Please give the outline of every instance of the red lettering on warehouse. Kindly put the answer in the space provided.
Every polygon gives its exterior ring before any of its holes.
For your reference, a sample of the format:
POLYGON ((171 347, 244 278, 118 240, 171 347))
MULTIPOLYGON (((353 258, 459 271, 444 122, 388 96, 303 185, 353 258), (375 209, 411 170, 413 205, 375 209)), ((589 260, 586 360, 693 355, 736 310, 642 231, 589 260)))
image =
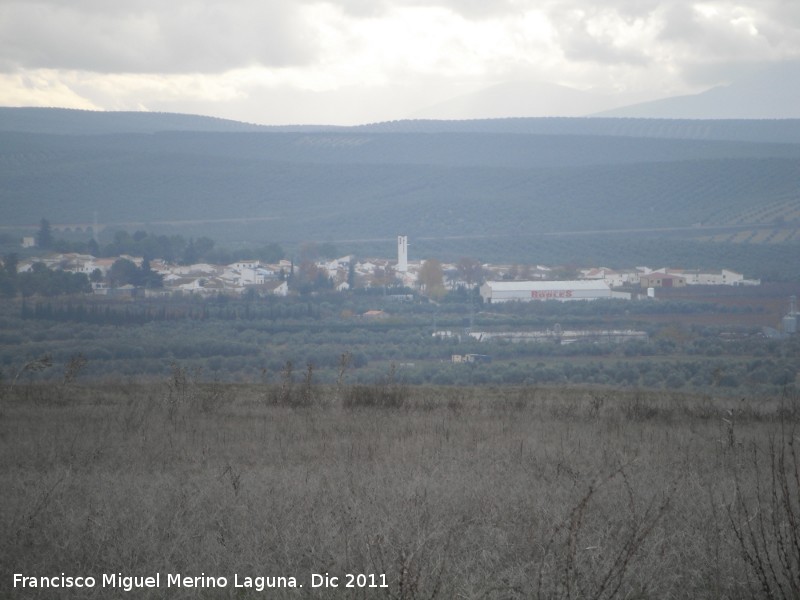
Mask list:
POLYGON ((573 298, 573 290, 549 290, 543 291, 531 290, 531 297, 534 299, 552 299, 573 298))

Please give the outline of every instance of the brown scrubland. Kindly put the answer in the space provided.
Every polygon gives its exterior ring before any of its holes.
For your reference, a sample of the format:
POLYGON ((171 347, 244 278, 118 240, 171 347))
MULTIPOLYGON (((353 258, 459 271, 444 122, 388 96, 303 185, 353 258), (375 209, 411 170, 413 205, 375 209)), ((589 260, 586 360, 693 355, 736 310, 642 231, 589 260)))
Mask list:
POLYGON ((696 395, 658 391, 555 387, 406 387, 391 377, 371 386, 313 385, 310 373, 270 385, 200 383, 176 366, 168 383, 28 384, 5 388, 0 407, 0 565, 0 596, 16 598, 252 598, 800 598, 800 399, 793 393, 754 397, 696 395), (90 589, 14 589, 13 573, 29 576, 95 576, 98 585, 90 589), (101 575, 149 576, 161 573, 161 587, 125 590, 100 587, 101 575), (173 575, 227 577, 226 588, 165 587, 164 576, 173 575), (300 588, 234 588, 234 577, 293 577, 300 588), (375 575, 384 587, 344 588, 346 574, 375 575), (339 588, 312 586, 312 574, 339 577, 339 588))

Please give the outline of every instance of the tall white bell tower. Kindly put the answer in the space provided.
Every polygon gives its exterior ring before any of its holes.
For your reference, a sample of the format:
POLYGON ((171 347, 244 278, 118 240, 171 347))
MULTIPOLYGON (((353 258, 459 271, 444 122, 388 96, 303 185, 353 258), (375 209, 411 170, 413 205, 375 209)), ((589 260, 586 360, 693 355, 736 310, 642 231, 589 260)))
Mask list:
POLYGON ((397 240, 398 248, 398 256, 396 270, 397 272, 404 273, 408 271, 408 240, 407 236, 398 236, 397 240))

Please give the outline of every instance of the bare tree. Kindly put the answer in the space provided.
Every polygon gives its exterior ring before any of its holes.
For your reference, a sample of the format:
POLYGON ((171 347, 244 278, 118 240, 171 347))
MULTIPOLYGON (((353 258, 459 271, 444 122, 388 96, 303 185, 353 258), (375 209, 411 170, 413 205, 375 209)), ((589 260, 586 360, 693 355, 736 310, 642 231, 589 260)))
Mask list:
POLYGON ((458 262, 456 266, 459 277, 466 283, 469 288, 472 288, 474 285, 483 283, 484 277, 484 272, 482 264, 477 260, 467 257, 462 257, 458 262))
POLYGON ((446 293, 443 283, 444 274, 441 263, 436 259, 426 259, 420 269, 418 279, 420 287, 430 298, 437 300, 441 299, 446 293))

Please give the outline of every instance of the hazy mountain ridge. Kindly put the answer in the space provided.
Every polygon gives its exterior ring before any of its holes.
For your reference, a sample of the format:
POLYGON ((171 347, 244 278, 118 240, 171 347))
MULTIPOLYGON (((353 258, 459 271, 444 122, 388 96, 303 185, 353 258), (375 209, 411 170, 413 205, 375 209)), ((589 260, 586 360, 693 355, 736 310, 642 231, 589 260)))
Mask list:
POLYGON ((727 85, 720 85, 697 94, 671 97, 602 111, 594 111, 592 116, 609 117, 659 118, 676 119, 762 119, 767 118, 800 119, 800 61, 789 61, 772 65, 757 72, 742 75, 727 85))
POLYGON ((728 81, 699 93, 678 96, 655 98, 650 92, 628 93, 602 93, 596 90, 582 90, 540 81, 506 81, 457 97, 416 112, 412 117, 447 119, 559 116, 596 116, 674 119, 800 119, 800 61, 787 60, 757 66, 742 64, 737 72, 719 75, 728 81))
POLYGON ((459 96, 415 112, 411 118, 445 119, 496 118, 549 116, 578 117, 601 110, 615 108, 626 102, 614 96, 588 91, 582 91, 560 85, 535 81, 510 81, 493 85, 475 92, 459 96))

